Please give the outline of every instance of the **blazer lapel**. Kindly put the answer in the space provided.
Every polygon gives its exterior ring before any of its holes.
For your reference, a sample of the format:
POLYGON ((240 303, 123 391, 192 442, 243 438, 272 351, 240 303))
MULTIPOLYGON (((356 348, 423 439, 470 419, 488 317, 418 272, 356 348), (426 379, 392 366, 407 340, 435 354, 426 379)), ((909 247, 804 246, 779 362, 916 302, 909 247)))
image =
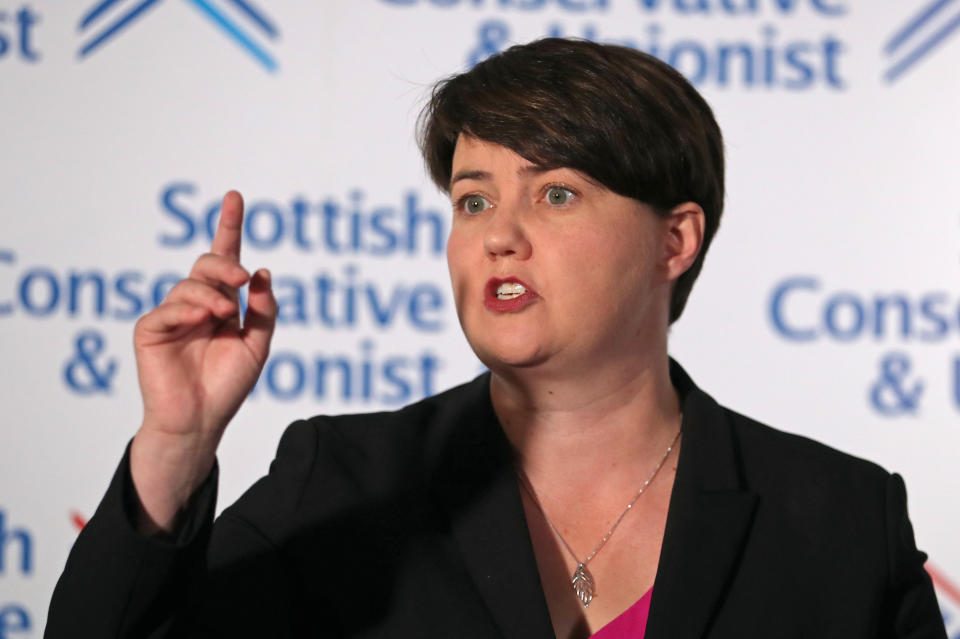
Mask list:
POLYGON ((442 441, 436 442, 437 464, 431 481, 435 495, 448 516, 453 537, 460 550, 467 569, 502 635, 508 638, 554 638, 553 630, 541 585, 520 496, 509 445, 493 410, 489 397, 489 376, 483 376, 473 383, 468 400, 437 418, 445 423, 436 431, 443 432, 442 441))
POLYGON ((710 397, 698 389, 679 366, 671 361, 671 376, 682 398, 683 414, 683 440, 665 530, 646 633, 647 639, 691 639, 703 637, 723 601, 723 595, 734 573, 753 517, 757 496, 746 489, 740 471, 734 437, 729 421, 722 408, 710 397))

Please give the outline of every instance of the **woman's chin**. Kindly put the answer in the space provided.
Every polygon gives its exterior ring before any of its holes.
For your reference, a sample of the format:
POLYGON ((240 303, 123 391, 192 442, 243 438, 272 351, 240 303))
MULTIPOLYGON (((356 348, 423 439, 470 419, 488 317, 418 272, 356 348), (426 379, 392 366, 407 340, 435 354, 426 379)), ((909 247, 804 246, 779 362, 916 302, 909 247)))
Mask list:
POLYGON ((514 369, 534 367, 542 364, 548 359, 541 349, 528 347, 524 348, 493 346, 480 346, 476 345, 473 350, 482 363, 489 369, 496 372, 514 369))
POLYGON ((482 317, 480 321, 468 322, 460 322, 467 340, 477 357, 490 369, 495 371, 503 367, 514 368, 536 366, 544 362, 548 357, 550 350, 543 327, 529 323, 493 323, 486 317, 482 317))

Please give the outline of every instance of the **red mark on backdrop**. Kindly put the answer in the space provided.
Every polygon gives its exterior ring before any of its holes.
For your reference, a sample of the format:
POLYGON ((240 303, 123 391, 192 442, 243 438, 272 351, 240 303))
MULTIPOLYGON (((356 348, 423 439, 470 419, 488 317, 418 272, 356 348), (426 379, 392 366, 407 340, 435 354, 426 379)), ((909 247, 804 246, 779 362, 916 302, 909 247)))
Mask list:
POLYGON ((960 588, 949 580, 940 569, 936 568, 928 561, 925 566, 936 590, 943 595, 949 597, 954 605, 960 606, 960 588))
POLYGON ((71 521, 76 528, 78 532, 86 525, 87 521, 82 515, 75 511, 72 511, 70 517, 71 521))

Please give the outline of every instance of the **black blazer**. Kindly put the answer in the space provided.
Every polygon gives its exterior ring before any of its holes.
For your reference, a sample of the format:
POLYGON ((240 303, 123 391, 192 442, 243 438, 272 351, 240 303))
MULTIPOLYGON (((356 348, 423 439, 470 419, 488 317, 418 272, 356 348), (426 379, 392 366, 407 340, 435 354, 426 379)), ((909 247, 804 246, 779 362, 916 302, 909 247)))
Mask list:
MULTIPOLYGON (((282 438, 270 472, 213 523, 217 471, 197 493, 175 540, 142 537, 132 527, 132 488, 126 456, 98 510, 76 542, 53 597, 45 637, 378 637, 547 638, 553 636, 507 443, 490 403, 488 375, 393 413, 314 418, 291 425, 282 438)), ((797 436, 782 433, 719 406, 674 364, 670 372, 682 400, 684 437, 668 513, 646 635, 648 639, 738 638, 946 638, 923 554, 914 545, 902 479, 874 465, 797 436)))

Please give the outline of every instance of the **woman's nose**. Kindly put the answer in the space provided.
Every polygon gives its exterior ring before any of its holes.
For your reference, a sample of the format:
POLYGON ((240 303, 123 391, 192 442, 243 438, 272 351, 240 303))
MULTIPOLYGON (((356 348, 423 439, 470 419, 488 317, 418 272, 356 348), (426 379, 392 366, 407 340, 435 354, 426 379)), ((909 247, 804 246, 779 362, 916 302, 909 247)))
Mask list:
POLYGON ((488 223, 484 235, 484 248, 490 258, 509 257, 520 259, 526 259, 530 257, 532 248, 524 226, 520 209, 512 207, 495 208, 488 218, 488 223))

